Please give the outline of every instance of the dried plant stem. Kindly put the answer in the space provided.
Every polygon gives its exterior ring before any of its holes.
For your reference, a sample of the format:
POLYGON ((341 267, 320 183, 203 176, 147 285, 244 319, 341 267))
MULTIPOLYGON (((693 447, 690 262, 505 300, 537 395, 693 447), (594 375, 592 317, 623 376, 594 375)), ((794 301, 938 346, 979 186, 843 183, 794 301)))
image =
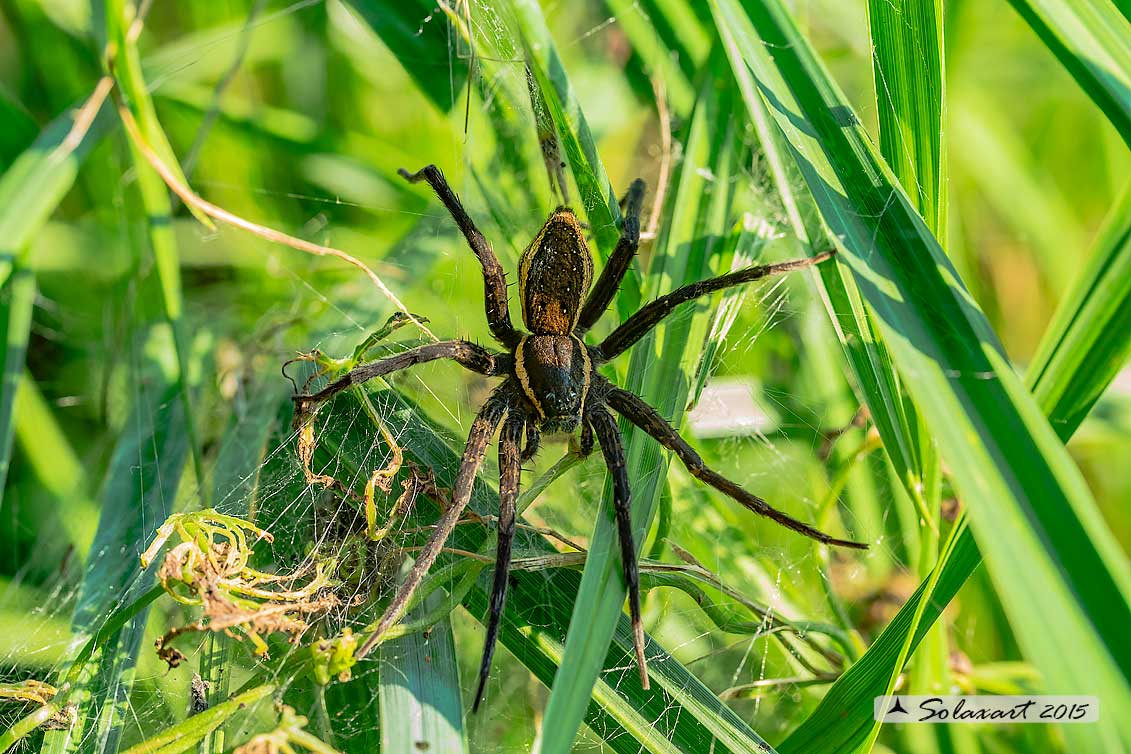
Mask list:
POLYGON ((439 340, 426 325, 413 315, 372 269, 359 259, 341 250, 307 241, 249 221, 205 200, 180 181, 162 161, 145 140, 128 108, 119 102, 118 112, 129 136, 137 148, 169 187, 184 203, 217 220, 254 234, 272 242, 287 246, 313 255, 335 257, 361 270, 387 299, 424 333, 435 341, 439 340))
POLYGON ((112 77, 104 75, 97 83, 90 97, 76 113, 71 130, 57 149, 57 154, 67 155, 74 151, 82 142, 102 107, 114 84, 112 77))

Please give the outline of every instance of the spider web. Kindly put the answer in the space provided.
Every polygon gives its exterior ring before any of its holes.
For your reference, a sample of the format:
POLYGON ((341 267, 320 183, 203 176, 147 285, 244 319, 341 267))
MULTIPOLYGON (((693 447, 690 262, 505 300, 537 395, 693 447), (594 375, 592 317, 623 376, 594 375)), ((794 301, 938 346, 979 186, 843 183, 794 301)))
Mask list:
MULTIPOLYGON (((359 545, 366 481, 395 458, 363 405, 339 399, 315 419, 313 471, 335 479, 335 488, 310 483, 297 454, 301 433, 289 425, 289 387, 275 371, 295 350, 314 349, 343 358, 392 312, 361 280, 310 264, 291 251, 225 232, 194 232, 187 244, 211 259, 233 257, 271 280, 266 300, 240 305, 237 286, 189 280, 190 316, 212 325, 194 346, 217 375, 199 375, 194 423, 213 443, 204 451, 211 474, 204 492, 223 513, 249 518, 274 537, 257 545, 253 564, 271 572, 299 571, 342 552, 347 539, 357 545, 368 575, 337 588, 335 605, 309 620, 328 636, 376 618, 393 585, 399 552, 422 543, 438 508, 421 494, 413 515, 393 516, 391 510, 409 475, 403 466, 388 495, 376 495, 378 514, 393 527, 380 543, 359 545), (229 325, 251 323, 240 333, 229 325)), ((800 344, 816 343, 836 354, 819 307, 802 281, 777 280, 749 294, 715 359, 714 373, 749 398, 757 422, 713 431, 696 444, 715 468, 801 518, 812 520, 829 485, 819 455, 822 434, 848 423, 854 407, 826 370, 799 357, 800 344)), ((487 342, 478 265, 436 203, 406 199, 354 156, 308 155, 303 162, 306 190, 270 182, 271 170, 222 178, 208 168, 209 142, 202 140, 196 189, 222 206, 253 216, 259 199, 287 210, 306 236, 333 240, 339 247, 379 249, 366 257, 438 334, 487 342)), ((58 680, 73 653, 70 617, 86 597, 82 577, 99 563, 130 563, 121 594, 103 602, 114 615, 153 583, 135 561, 168 514, 197 507, 202 489, 184 468, 189 448, 161 431, 177 413, 176 401, 152 386, 151 354, 164 343, 157 327, 147 339, 130 343, 126 367, 112 374, 131 408, 115 407, 122 432, 137 431, 136 442, 117 446, 138 483, 159 491, 133 524, 140 537, 123 548, 61 556, 52 531, 35 533, 43 553, 15 562, 0 594, 0 609, 23 617, 0 651, 2 680, 58 680)), ((516 177, 492 174, 498 111, 522 123, 524 142, 500 160, 537 162, 538 146, 530 115, 524 68, 515 60, 481 60, 473 85, 467 132, 462 129, 463 88, 456 86, 473 52, 440 7, 420 18, 421 26, 446 24, 453 109, 420 116, 422 131, 441 138, 416 142, 396 156, 412 167, 432 162, 456 167, 449 176, 512 275, 522 246, 554 202, 548 185, 526 186, 516 177)), ((674 462, 669 473, 673 508, 663 547, 644 543, 668 564, 699 564, 733 591, 766 608, 763 629, 777 617, 831 621, 813 546, 752 518, 737 505, 698 484, 674 462)), ((799 718, 781 709, 816 700, 795 662, 774 636, 756 630, 723 631, 691 597, 677 590, 654 589, 645 597, 645 628, 712 690, 744 696, 763 686, 770 691, 730 702, 760 735, 775 741, 799 718)), ((412 90, 408 76, 376 36, 344 8, 305 0, 260 12, 243 25, 181 46, 178 61, 152 73, 153 92, 187 101, 186 73, 215 55, 218 44, 284 27, 297 38, 316 10, 332 32, 322 62, 348 69, 351 85, 374 87, 376 101, 388 92, 412 90)), ((411 461, 455 455, 488 386, 450 364, 417 367, 390 380, 398 392, 371 392, 372 409, 411 461)), ((125 745, 152 736, 185 716, 201 661, 218 643, 210 632, 188 634, 175 644, 189 659, 174 669, 156 660, 152 641, 200 615, 161 597, 132 641, 132 685, 116 700, 125 745)), ((515 561, 573 551, 562 539, 585 547, 599 508, 605 474, 597 454, 554 482, 524 516, 525 525, 557 533, 557 540, 528 530, 518 540, 515 561)), ((528 750, 547 692, 505 647, 499 646, 484 709, 466 721, 473 752, 528 750)), ((309 731, 330 728, 339 750, 362 750, 372 738, 374 694, 364 704, 344 704, 337 690, 322 696, 308 679, 279 671, 274 680, 291 684, 285 699, 310 720, 309 731)), ((566 59, 601 60, 624 39, 616 17, 598 18, 590 12, 569 19, 570 32, 558 35, 566 59)), ((308 651, 309 633, 296 645, 268 634, 271 666, 257 665, 246 640, 222 637, 231 690, 308 651)), ((593 127, 613 140, 640 128, 639 119, 610 102, 633 96, 619 77, 621 92, 577 87, 593 127)), ((469 697, 482 646, 481 617, 457 607, 450 615, 465 700, 469 697)), ((275 714, 265 703, 228 734, 232 744, 273 727, 275 714)), ((353 129, 388 147, 402 132, 383 132, 382 112, 360 112, 353 129)), ((561 440, 549 442, 522 475, 524 486, 545 473, 567 448, 561 440)), ((642 136, 634 159, 619 168, 656 172, 660 139, 642 136)), ((498 471, 491 452, 480 476, 484 484, 471 508, 484 515, 498 471)), ((531 570, 537 612, 561 599, 549 578, 531 570)), ((756 159, 746 177, 751 205, 773 194, 756 159)), ((757 622, 742 601, 712 590, 713 605, 757 622)), ((617 744, 602 731, 582 733, 577 750, 605 750, 617 744)), ((378 663, 361 663, 349 683, 376 689, 378 663)), ((722 400, 723 413, 749 410, 732 402, 709 384, 703 401, 722 400)), ((601 675, 614 688, 636 669, 613 666, 601 675)), ((17 520, 37 501, 7 498, 17 520)), ((98 728, 88 724, 77 749, 92 748, 98 728)), ((282 79, 298 77, 307 63, 281 67, 282 79)), ((774 230, 788 226, 783 215, 759 217, 774 230)), ((435 473, 440 487, 450 484, 451 465, 435 473)), ((489 15, 472 20, 478 30, 501 21, 489 15)), ((416 333, 405 328, 389 341, 410 342, 416 333)), ((253 40, 245 51, 251 69, 258 54, 253 40)), ((97 504, 122 507, 104 491, 97 504)), ((453 554, 440 567, 451 568, 462 560, 453 554)), ((21 716, 8 708, 3 723, 21 716)))

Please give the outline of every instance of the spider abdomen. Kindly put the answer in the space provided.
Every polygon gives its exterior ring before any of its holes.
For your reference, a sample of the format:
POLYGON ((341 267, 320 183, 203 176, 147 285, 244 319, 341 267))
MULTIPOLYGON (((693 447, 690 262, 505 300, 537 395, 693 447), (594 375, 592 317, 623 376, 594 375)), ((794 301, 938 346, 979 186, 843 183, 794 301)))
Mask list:
POLYGON ((519 272, 520 295, 524 322, 534 334, 569 335, 577 324, 585 296, 591 284, 593 273, 593 260, 581 227, 574 213, 569 208, 558 208, 548 219, 538 234, 522 255, 519 272))
POLYGON ((540 425, 549 433, 575 431, 579 425, 590 385, 592 367, 587 349, 580 339, 571 335, 531 335, 523 337, 515 351, 515 372, 524 394, 537 412, 540 425))

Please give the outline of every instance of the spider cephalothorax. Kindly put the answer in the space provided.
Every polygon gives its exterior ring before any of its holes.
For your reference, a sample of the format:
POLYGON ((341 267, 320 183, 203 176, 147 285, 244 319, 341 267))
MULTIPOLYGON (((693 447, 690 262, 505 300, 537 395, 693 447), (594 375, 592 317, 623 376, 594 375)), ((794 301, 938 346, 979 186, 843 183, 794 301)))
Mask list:
POLYGON ((835 538, 789 516, 707 467, 698 454, 652 406, 600 376, 595 369, 628 349, 680 305, 711 292, 825 261, 833 252, 785 263, 751 267, 680 288, 643 306, 597 345, 587 345, 582 338, 608 308, 635 254, 639 240, 639 216, 644 190, 643 181, 634 181, 622 203, 624 214, 622 235, 596 283, 592 283, 594 261, 575 213, 564 207, 554 211, 520 259, 519 286, 523 321, 530 334, 515 329, 509 314, 505 275, 494 253, 436 167, 431 164, 415 174, 400 172, 410 182, 426 181, 444 203, 482 265, 487 319, 492 336, 508 349, 500 354, 464 340, 434 342, 354 369, 318 393, 294 397, 303 413, 347 388, 421 362, 448 358, 479 374, 504 379, 482 406, 471 428, 449 505, 380 622, 357 654, 363 657, 401 616, 411 596, 435 560, 470 499, 473 483, 491 438, 499 428, 500 503, 498 541, 486 639, 474 705, 477 709, 485 688, 505 600, 521 465, 537 451, 540 432, 581 432, 580 451, 588 453, 597 441, 613 479, 613 498, 637 656, 643 687, 648 688, 640 607, 636 552, 629 512, 630 492, 622 439, 612 410, 644 430, 680 459, 692 475, 756 513, 823 543, 862 549, 861 543, 835 538))
POLYGON ((581 424, 585 403, 591 384, 592 363, 585 345, 577 336, 537 334, 522 337, 516 349, 514 371, 524 395, 534 409, 542 430, 549 432, 573 432, 581 424))

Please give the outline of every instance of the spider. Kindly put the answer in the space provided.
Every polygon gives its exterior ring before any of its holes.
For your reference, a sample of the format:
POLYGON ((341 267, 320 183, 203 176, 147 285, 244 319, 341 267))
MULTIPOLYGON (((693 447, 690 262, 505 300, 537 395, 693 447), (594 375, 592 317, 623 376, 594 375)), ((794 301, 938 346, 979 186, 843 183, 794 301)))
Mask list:
POLYGON ((636 658, 644 688, 649 687, 641 623, 638 568, 630 515, 630 487, 623 444, 613 411, 643 430, 680 459, 694 477, 724 493, 745 507, 803 535, 830 545, 864 549, 867 545, 830 536, 770 506, 767 502, 711 469, 654 407, 599 375, 596 368, 625 352, 682 304, 712 292, 826 261, 834 252, 782 263, 751 267, 681 287, 643 306, 597 345, 586 345, 583 337, 608 308, 638 248, 639 219, 645 188, 642 180, 633 181, 621 204, 625 211, 620 239, 592 289, 594 263, 580 223, 570 207, 557 207, 520 258, 519 293, 526 333, 511 324, 504 271, 490 246, 436 166, 430 164, 414 174, 402 169, 399 174, 411 183, 427 182, 447 209, 482 266, 487 320, 491 334, 507 351, 495 352, 465 340, 434 342, 355 368, 316 394, 294 396, 300 416, 340 392, 367 381, 424 362, 447 358, 480 375, 504 378, 481 407, 472 425, 452 491, 452 504, 445 510, 398 592, 356 657, 365 656, 402 614, 412 594, 431 567, 467 505, 489 442, 499 428, 499 509, 497 549, 486 636, 472 711, 476 711, 484 695, 505 602, 522 463, 537 454, 541 433, 579 434, 580 453, 587 456, 598 443, 613 481, 613 502, 629 603, 636 658))

